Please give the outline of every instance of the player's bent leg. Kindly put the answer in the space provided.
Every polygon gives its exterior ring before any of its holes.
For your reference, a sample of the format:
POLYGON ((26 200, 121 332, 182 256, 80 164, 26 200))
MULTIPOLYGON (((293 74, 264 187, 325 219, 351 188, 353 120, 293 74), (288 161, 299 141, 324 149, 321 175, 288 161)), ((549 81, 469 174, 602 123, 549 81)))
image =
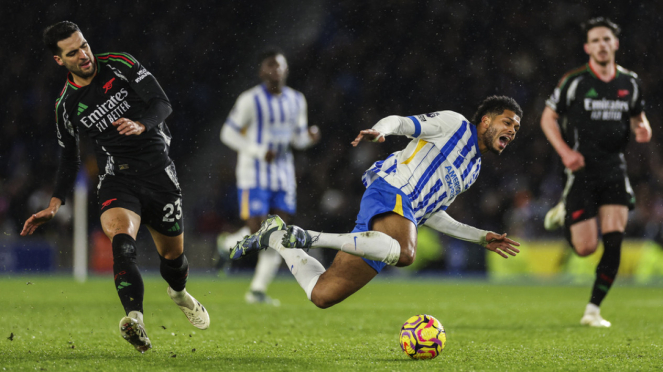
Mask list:
POLYGON ((597 218, 592 218, 590 219, 578 222, 570 226, 571 240, 573 248, 578 255, 583 257, 591 254, 596 251, 598 244, 598 233, 597 218))
POLYGON ((117 292, 126 314, 132 311, 136 311, 143 312, 143 305, 144 287, 141 275, 136 264, 137 251, 135 238, 141 219, 139 215, 127 209, 121 208, 112 208, 105 211, 100 218, 103 229, 106 235, 111 239, 113 258, 113 268, 115 285, 117 292))
POLYGON ((364 286, 377 275, 377 272, 372 268, 360 257, 343 252, 338 252, 330 268, 320 276, 311 293, 311 301, 318 307, 323 309, 328 308, 341 302, 364 286))
POLYGON ((325 233, 300 229, 302 228, 290 224, 285 232, 274 233, 275 236, 283 236, 282 241, 283 246, 287 248, 332 248, 356 256, 396 266, 408 266, 413 262, 416 254, 416 229, 411 221, 397 214, 389 212, 375 217, 372 230, 367 231, 339 234, 325 233))
POLYGON ((628 216, 628 207, 623 205, 604 205, 599 208, 599 218, 601 225, 601 230, 604 234, 606 233, 618 231, 619 232, 624 232, 627 224, 628 216))
POLYGON ((115 235, 120 234, 126 234, 135 239, 141 222, 141 216, 131 210, 123 208, 111 208, 102 213, 100 217, 102 228, 106 236, 112 240, 115 235))
POLYGON ((143 321, 143 307, 144 287, 141 275, 136 264, 136 242, 135 238, 142 218, 134 212, 123 208, 112 208, 105 211, 100 218, 103 230, 112 243, 114 280, 118 295, 127 315, 120 320, 120 335, 137 349, 136 350, 142 353, 151 348, 151 343, 147 335, 143 321))
POLYGON ((188 260, 183 252, 183 233, 176 236, 169 236, 162 234, 149 226, 148 227, 157 248, 160 258, 160 273, 169 285, 167 293, 185 315, 192 325, 200 329, 207 329, 210 324, 210 319, 205 307, 186 291, 186 286, 189 270, 188 260))
POLYGON ((400 267, 408 266, 412 264, 416 257, 417 235, 416 227, 413 222, 402 216, 392 212, 376 216, 373 220, 372 229, 387 234, 398 242, 400 246, 400 256, 398 261, 395 266, 400 267))

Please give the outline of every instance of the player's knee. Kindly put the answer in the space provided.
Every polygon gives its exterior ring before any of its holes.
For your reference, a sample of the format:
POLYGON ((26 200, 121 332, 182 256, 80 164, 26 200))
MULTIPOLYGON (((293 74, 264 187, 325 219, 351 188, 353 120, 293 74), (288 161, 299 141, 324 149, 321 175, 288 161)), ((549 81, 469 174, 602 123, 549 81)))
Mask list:
POLYGON ((400 243, 401 252, 398 263, 395 265, 398 267, 404 267, 409 266, 414 263, 416 256, 416 244, 413 242, 409 242, 405 243, 400 243))
POLYGON ((112 242, 112 246, 113 258, 115 262, 125 260, 131 261, 135 261, 136 257, 136 242, 134 238, 127 234, 116 234, 113 238, 112 242))
POLYGON ((576 252, 579 256, 584 257, 590 255, 596 251, 598 243, 597 241, 584 241, 580 242, 574 243, 574 248, 576 252))
POLYGON ((321 309, 326 309, 338 303, 339 301, 330 297, 324 290, 317 290, 315 288, 311 294, 311 302, 316 306, 321 309))

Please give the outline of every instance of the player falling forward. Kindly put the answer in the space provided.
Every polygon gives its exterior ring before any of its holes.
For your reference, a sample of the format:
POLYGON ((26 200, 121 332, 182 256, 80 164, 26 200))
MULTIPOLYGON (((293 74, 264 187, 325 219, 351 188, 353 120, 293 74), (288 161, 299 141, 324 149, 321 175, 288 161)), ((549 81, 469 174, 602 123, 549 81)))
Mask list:
MULTIPOLYGON (((320 135, 317 126, 308 127, 306 99, 303 94, 285 85, 289 70, 284 54, 276 49, 264 51, 259 57, 259 76, 263 83, 242 93, 229 115, 221 132, 221 141, 238 153, 236 172, 238 195, 240 207, 240 217, 247 225, 231 235, 221 235, 217 243, 220 254, 225 257, 238 240, 257 231, 262 220, 270 213, 279 215, 285 222, 289 221, 296 211, 296 184, 294 162, 291 146, 297 149, 306 149, 319 141, 320 135)), ((265 294, 282 261, 281 256, 271 248, 260 252, 253 279, 245 298, 248 303, 266 303, 278 306, 279 302, 265 294)))
POLYGON ((635 197, 628 178, 623 154, 632 130, 638 143, 649 142, 652 135, 650 126, 644 112, 644 102, 641 85, 636 74, 617 65, 615 61, 615 53, 619 46, 619 27, 608 19, 595 18, 583 25, 586 42, 583 49, 589 56, 589 63, 564 75, 548 100, 541 119, 541 126, 546 136, 562 159, 567 179, 561 202, 547 213, 544 223, 548 231, 564 226, 565 235, 578 256, 587 256, 597 251, 599 227, 603 237, 604 251, 596 270, 596 277, 589 303, 580 324, 598 327, 610 327, 610 323, 602 318, 599 307, 614 281, 619 269, 622 243, 629 210, 634 208, 635 197), (558 121, 562 123, 561 130, 558 121))
POLYGON ((477 243, 507 259, 507 254, 516 256, 518 243, 502 235, 478 229, 455 221, 445 211, 458 194, 466 190, 476 181, 481 165, 481 154, 488 152, 500 154, 515 137, 520 125, 522 110, 512 98, 493 95, 482 102, 474 117, 475 126, 458 113, 446 111, 408 117, 390 116, 379 121, 372 129, 362 130, 352 143, 355 147, 362 141, 384 142, 387 135, 404 135, 413 139, 405 149, 391 154, 387 159, 377 162, 365 172, 363 180, 367 188, 362 198, 356 226, 352 233, 334 234, 305 230, 293 225, 288 226, 276 215, 264 221, 259 231, 237 243, 230 257, 236 260, 249 253, 272 247, 282 255, 292 273, 311 301, 320 308, 327 308, 342 301, 367 284, 387 265, 408 266, 414 262, 417 248, 417 226, 424 225, 456 238, 477 243), (330 268, 326 271, 320 263, 305 252, 310 248, 330 248, 339 250, 330 268))
POLYGON ((167 292, 193 325, 201 329, 209 328, 209 316, 204 307, 185 290, 189 267, 183 249, 182 196, 173 163, 168 154, 171 137, 164 120, 172 111, 168 98, 154 77, 133 57, 125 53, 105 53, 93 55, 90 46, 76 24, 64 20, 45 29, 44 42, 53 54, 56 62, 68 69, 67 83, 56 102, 56 123, 58 142, 62 149, 55 191, 48 208, 33 215, 25 222, 21 235, 31 235, 37 227, 53 218, 71 190, 80 164, 79 147, 79 133, 86 133, 93 141, 100 173, 98 192, 101 224, 105 233, 112 241, 114 281, 126 315, 120 322, 120 334, 141 353, 152 347, 146 332, 143 317, 143 303, 144 289, 142 278, 136 263, 136 235, 141 222, 147 225, 159 253, 161 275, 169 285, 167 292))

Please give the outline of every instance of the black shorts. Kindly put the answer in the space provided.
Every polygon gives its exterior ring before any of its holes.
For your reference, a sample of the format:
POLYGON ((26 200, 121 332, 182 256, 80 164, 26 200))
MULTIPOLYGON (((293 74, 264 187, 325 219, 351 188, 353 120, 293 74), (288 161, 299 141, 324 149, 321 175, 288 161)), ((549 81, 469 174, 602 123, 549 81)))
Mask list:
POLYGON ((630 211, 635 207, 635 196, 630 184, 628 177, 625 171, 618 169, 614 173, 610 173, 595 175, 589 175, 584 171, 580 171, 567 176, 567 182, 565 190, 565 205, 566 209, 565 224, 567 228, 576 223, 596 217, 600 206, 605 205, 622 205, 627 206, 630 211))
POLYGON ((100 214, 111 208, 124 208, 132 211, 141 216, 141 223, 149 226, 161 234, 168 236, 179 236, 183 231, 182 193, 178 182, 174 164, 172 163, 162 171, 149 177, 138 177, 106 174, 100 177, 98 188, 98 198, 100 214))

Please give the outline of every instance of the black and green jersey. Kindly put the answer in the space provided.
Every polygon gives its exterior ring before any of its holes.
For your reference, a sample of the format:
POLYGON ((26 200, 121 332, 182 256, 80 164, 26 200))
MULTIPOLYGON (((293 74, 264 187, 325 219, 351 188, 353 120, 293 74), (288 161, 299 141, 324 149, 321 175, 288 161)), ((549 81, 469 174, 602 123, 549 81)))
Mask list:
POLYGON ((622 169, 626 167, 623 154, 630 137, 630 118, 639 115, 644 109, 644 101, 641 84, 636 74, 617 65, 614 78, 608 82, 601 81, 588 64, 565 74, 545 104, 558 114, 563 137, 568 145, 582 154, 585 159, 586 171, 591 174, 609 172, 617 167, 622 169))
POLYGON ((54 195, 64 202, 66 194, 72 189, 80 162, 79 149, 79 134, 84 133, 92 140, 101 177, 106 174, 136 176, 146 176, 164 170, 171 162, 169 155, 170 133, 164 121, 172 111, 170 103, 165 93, 151 73, 129 54, 123 53, 104 53, 95 55, 97 72, 89 85, 83 87, 75 84, 70 72, 65 86, 55 104, 57 135, 59 146, 63 147, 54 195), (135 121, 140 121, 147 129, 139 135, 120 135, 116 128, 112 123, 122 117, 135 121))

